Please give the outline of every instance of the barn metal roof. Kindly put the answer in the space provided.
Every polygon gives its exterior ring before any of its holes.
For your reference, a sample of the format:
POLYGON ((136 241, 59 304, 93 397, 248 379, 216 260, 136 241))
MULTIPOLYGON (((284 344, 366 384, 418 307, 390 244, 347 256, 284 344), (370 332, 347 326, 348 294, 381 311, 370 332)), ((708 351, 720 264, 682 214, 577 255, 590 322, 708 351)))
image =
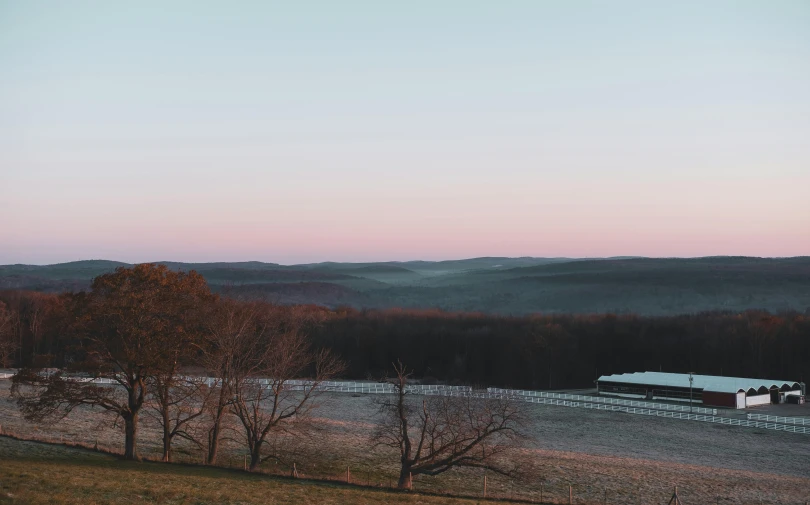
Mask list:
MULTIPOLYGON (((800 383, 792 381, 729 377, 698 375, 693 375, 693 388, 713 392, 737 393, 741 391, 758 390, 763 387, 769 389, 776 387, 781 389, 786 386, 790 388, 798 388, 800 383)), ((599 377, 598 382, 617 382, 629 384, 652 385, 689 388, 689 374, 653 372, 636 372, 603 376, 599 377)))

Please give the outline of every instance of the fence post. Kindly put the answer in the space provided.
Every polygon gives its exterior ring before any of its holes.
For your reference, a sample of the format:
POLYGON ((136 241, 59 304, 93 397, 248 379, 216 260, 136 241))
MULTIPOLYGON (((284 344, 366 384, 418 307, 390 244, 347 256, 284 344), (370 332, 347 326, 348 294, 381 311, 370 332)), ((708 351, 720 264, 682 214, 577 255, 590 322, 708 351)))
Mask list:
POLYGON ((603 505, 607 505, 607 490, 605 487, 604 492, 604 498, 603 505))
POLYGON ((350 484, 350 470, 348 465, 347 464, 346 475, 346 483, 349 484, 350 484))
POLYGON ((412 472, 409 472, 409 489, 412 490, 413 488, 413 481, 412 472))
POLYGON ((486 498, 487 494, 487 477, 488 476, 484 475, 483 482, 483 498, 486 498))
POLYGON ((668 505, 681 505, 681 503, 678 496, 677 490, 677 486, 674 486, 674 491, 671 499, 670 500, 668 505))
POLYGON ((572 505, 572 487, 569 483, 569 502, 568 500, 569 505, 572 505))
POLYGON ((244 458, 244 470, 247 471, 247 455, 245 455, 244 458))
POLYGON ((292 476, 293 478, 297 478, 298 476, 297 472, 296 463, 295 462, 293 463, 292 476))
POLYGON ((540 501, 541 505, 543 503, 543 499, 544 483, 541 483, 540 494, 540 501))

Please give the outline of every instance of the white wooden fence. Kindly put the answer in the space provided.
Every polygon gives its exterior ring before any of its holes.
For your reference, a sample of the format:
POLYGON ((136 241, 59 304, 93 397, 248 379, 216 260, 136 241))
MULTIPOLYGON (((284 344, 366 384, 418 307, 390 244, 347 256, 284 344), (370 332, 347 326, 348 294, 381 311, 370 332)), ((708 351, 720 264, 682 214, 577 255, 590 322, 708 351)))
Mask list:
POLYGON ((714 423, 735 426, 765 429, 795 433, 806 434, 810 434, 810 427, 788 425, 771 422, 765 422, 736 418, 729 418, 710 415, 696 414, 684 412, 678 412, 610 405, 580 402, 569 402, 565 400, 559 400, 540 398, 535 399, 543 401, 539 403, 556 402, 568 402, 566 406, 611 411, 616 411, 628 413, 661 417, 714 423))
MULTIPOLYGON (((498 392, 489 391, 499 388, 489 388, 487 392, 479 391, 436 391, 428 394, 438 394, 450 396, 457 396, 500 399, 516 399, 531 403, 617 412, 685 420, 704 422, 743 427, 764 429, 802 434, 810 434, 810 426, 801 426, 738 418, 730 418, 707 414, 694 413, 611 404, 579 401, 568 399, 539 396, 511 394, 502 389, 498 392)), ((604 399, 599 397, 591 397, 600 400, 604 399)), ((561 396, 577 396, 575 395, 557 395, 561 396)), ((670 406, 666 404, 657 404, 670 406)))
MULTIPOLYGON (((307 390, 315 386, 317 390, 327 392, 374 394, 394 394, 396 390, 393 384, 376 382, 340 381, 322 381, 316 385, 315 381, 303 380, 285 380, 284 387, 288 390, 307 390)), ((413 394, 437 394, 442 391, 465 392, 473 391, 470 386, 430 385, 421 385, 414 384, 406 386, 406 392, 413 394)), ((97 378, 78 376, 65 376, 76 382, 85 382, 99 384, 119 384, 114 378, 106 377, 97 378)), ((204 383, 211 387, 216 385, 222 380, 214 377, 182 376, 183 379, 204 383)), ((276 382, 270 378, 250 379, 255 383, 267 387, 272 387, 276 382)), ((10 379, 14 374, 10 373, 0 374, 0 379, 10 379)))
POLYGON ((747 419, 752 420, 772 422, 784 424, 788 424, 810 426, 810 418, 785 417, 779 416, 774 416, 762 414, 749 413, 747 415, 747 419))
POLYGON ((606 404, 652 409, 715 415, 717 414, 717 409, 694 406, 690 410, 689 406, 669 404, 614 398, 555 393, 539 391, 519 390, 515 390, 496 388, 487 388, 488 392, 505 394, 517 396, 524 396, 557 399, 606 404))

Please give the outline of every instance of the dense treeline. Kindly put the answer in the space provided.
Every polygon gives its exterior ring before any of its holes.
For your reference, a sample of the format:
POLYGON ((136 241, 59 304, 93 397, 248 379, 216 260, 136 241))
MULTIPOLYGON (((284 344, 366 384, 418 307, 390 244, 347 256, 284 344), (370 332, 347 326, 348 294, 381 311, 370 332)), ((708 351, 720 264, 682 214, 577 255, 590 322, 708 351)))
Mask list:
MULTIPOLYGON (((334 350, 348 365, 348 378, 380 378, 397 359, 408 364, 416 376, 443 381, 525 388, 549 389, 590 386, 597 375, 650 370, 801 380, 810 378, 810 315, 792 312, 774 314, 762 311, 748 311, 740 313, 716 312, 664 317, 641 317, 630 315, 541 315, 518 317, 434 311, 327 309, 316 307, 298 307, 310 315, 311 326, 307 331, 317 347, 334 350)), ((6 320, 4 340, 13 346, 5 365, 26 366, 63 366, 66 354, 65 328, 69 327, 72 296, 14 291, 0 292, 0 320, 6 320)))
POLYGON ((41 292, 8 290, 0 292, 0 366, 44 366, 64 359, 66 328, 70 325, 69 306, 72 295, 55 295, 41 292))
POLYGON ((522 388, 548 389, 592 386, 597 375, 649 370, 798 380, 810 377, 810 317, 795 312, 775 314, 762 311, 735 313, 714 312, 668 317, 641 317, 630 315, 538 315, 526 317, 503 317, 484 314, 400 311, 368 311, 338 310, 316 330, 316 343, 333 349, 349 363, 349 373, 355 377, 380 374, 392 360, 401 359, 411 365, 417 374, 442 380, 522 388))

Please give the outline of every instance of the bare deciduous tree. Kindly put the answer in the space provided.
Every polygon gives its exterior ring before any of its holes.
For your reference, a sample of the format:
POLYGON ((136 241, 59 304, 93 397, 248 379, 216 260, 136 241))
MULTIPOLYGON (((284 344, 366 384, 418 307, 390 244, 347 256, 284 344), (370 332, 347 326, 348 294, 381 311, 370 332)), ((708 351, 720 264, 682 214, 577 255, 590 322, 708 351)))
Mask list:
POLYGON ((468 397, 432 396, 416 397, 408 393, 408 372, 400 362, 394 366, 396 377, 390 381, 395 387, 395 394, 380 401, 378 423, 372 438, 374 446, 383 446, 397 450, 400 456, 400 472, 397 487, 408 488, 410 476, 420 474, 437 475, 456 467, 469 467, 482 468, 506 475, 515 471, 504 463, 502 456, 521 435, 518 428, 523 424, 519 404, 506 399, 489 399, 468 397))
POLYGON ((197 434, 199 425, 210 408, 210 404, 214 396, 214 391, 205 383, 205 378, 163 374, 157 374, 148 381, 150 408, 149 412, 158 422, 162 429, 163 435, 162 439, 163 451, 162 460, 168 462, 172 461, 172 443, 176 437, 187 440, 199 447, 203 447, 197 434))
POLYGON ((250 455, 250 469, 255 470, 261 462, 276 456, 271 452, 265 455, 262 449, 270 449, 269 438, 271 434, 300 434, 306 429, 323 381, 334 377, 345 369, 344 363, 326 350, 313 351, 304 330, 307 323, 304 310, 294 308, 282 308, 263 304, 258 315, 251 347, 239 355, 238 363, 234 368, 231 383, 233 397, 229 410, 239 419, 250 455), (306 381, 295 380, 302 377, 308 377, 306 381))
POLYGON ((226 418, 229 414, 236 388, 236 382, 246 375, 244 371, 248 366, 247 356, 258 353, 259 339, 263 330, 259 319, 261 304, 254 302, 240 302, 225 298, 218 302, 206 319, 207 323, 200 363, 214 382, 209 384, 210 392, 207 413, 208 428, 206 432, 206 463, 212 465, 216 463, 226 418))

